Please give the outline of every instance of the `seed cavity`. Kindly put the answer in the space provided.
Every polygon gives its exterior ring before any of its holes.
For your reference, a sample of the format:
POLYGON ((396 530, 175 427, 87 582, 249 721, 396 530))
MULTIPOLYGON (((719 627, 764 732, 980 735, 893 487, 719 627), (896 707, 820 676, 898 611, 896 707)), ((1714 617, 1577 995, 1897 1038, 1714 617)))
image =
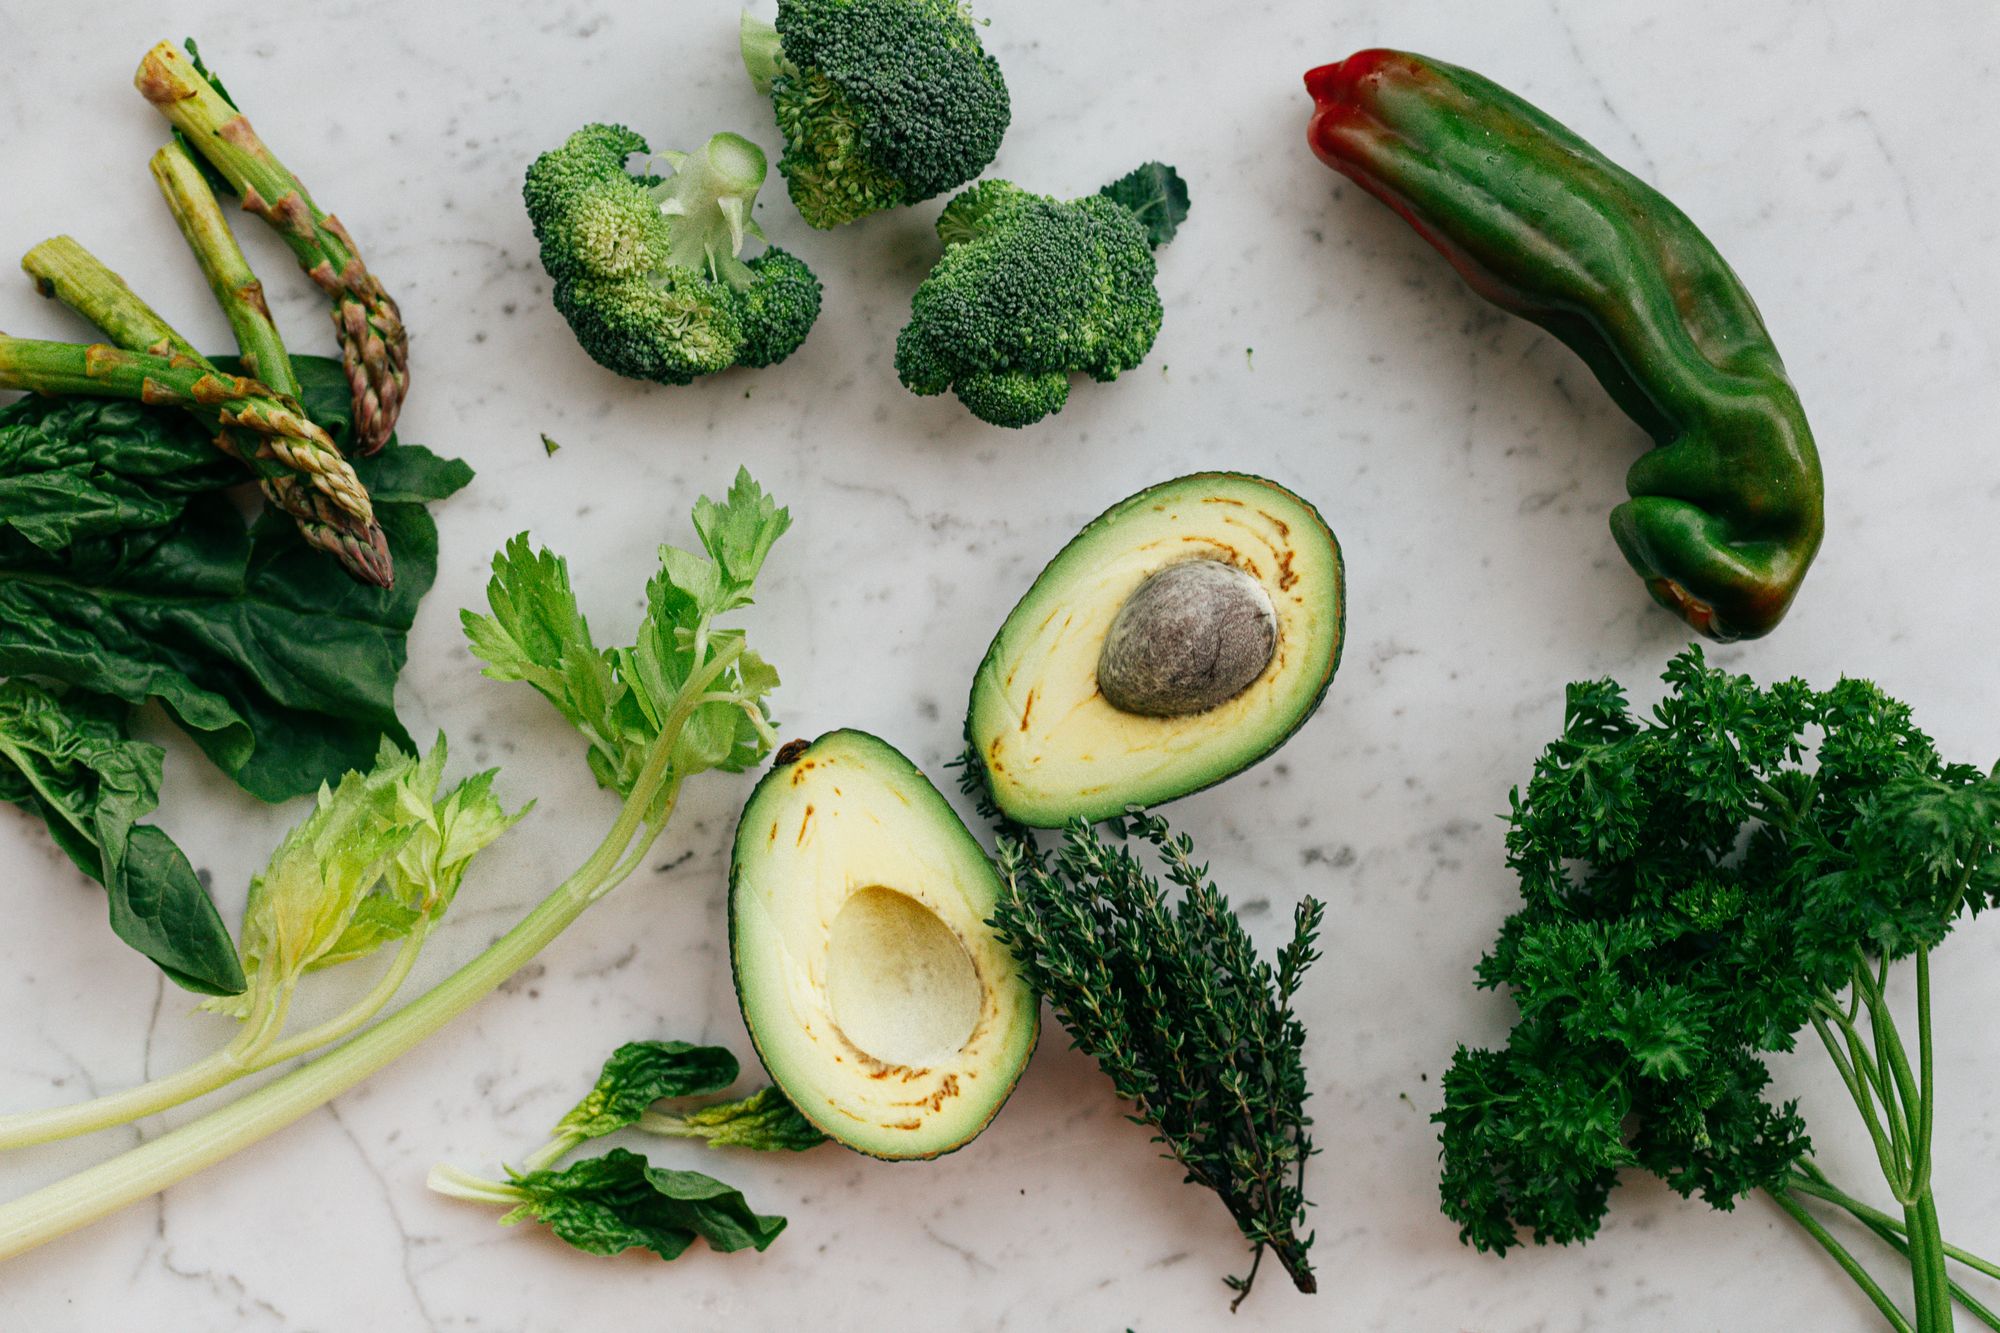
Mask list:
POLYGON ((1210 558, 1175 563, 1147 577, 1121 606, 1106 637, 1097 666, 1097 683, 1106 700, 1121 711, 1143 716, 1174 717, 1204 713, 1241 693, 1263 673, 1277 649, 1277 618, 1269 596, 1258 581, 1234 566, 1210 558))

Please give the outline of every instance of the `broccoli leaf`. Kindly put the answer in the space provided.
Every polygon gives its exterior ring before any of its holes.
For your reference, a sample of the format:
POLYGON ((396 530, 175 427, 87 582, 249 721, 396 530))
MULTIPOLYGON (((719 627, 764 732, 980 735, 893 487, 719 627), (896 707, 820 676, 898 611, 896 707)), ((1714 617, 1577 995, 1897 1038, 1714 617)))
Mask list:
POLYGON ((735 1056, 725 1048, 674 1041, 642 1041, 623 1044, 607 1059, 591 1092, 557 1122, 553 1135, 579 1142, 609 1134, 637 1123, 652 1103, 662 1099, 706 1094, 724 1089, 738 1077, 739 1067, 735 1056))
POLYGON ((827 1136, 810 1122, 777 1087, 767 1085, 746 1097, 697 1107, 682 1113, 648 1111, 635 1122, 640 1131, 664 1136, 701 1139, 711 1148, 738 1147, 762 1151, 803 1151, 827 1141, 827 1136))
POLYGON ((1156 161, 1147 163, 1102 188, 1099 193, 1126 207, 1134 214, 1145 229, 1151 246, 1156 249, 1172 239, 1189 212, 1189 195, 1185 182, 1171 166, 1156 161))
POLYGON ((244 989, 245 977, 225 925, 184 855, 161 830, 136 822, 156 806, 163 751, 125 735, 122 704, 77 694, 61 699, 26 681, 0 681, 0 798, 42 817, 58 847, 84 872, 107 889, 112 929, 120 938, 160 966, 176 984, 199 993, 230 996, 244 989))
POLYGON ((610 1255, 631 1248, 646 1248, 666 1261, 680 1256, 698 1236, 717 1252, 767 1248, 787 1224, 782 1217, 759 1215, 750 1208, 740 1191, 701 1173, 651 1167, 643 1156, 616 1147, 600 1157, 582 1160, 561 1171, 532 1172, 514 1179, 509 1191, 521 1200, 502 1220, 505 1225, 529 1219, 541 1222, 566 1243, 593 1254, 610 1255))
MULTIPOLYGON (((287 800, 372 760, 382 739, 411 744, 394 711, 393 694, 417 606, 435 578, 438 535, 422 502, 447 496, 469 480, 470 469, 415 446, 392 444, 375 457, 354 459, 356 471, 377 497, 377 513, 398 562, 394 590, 363 588, 300 540, 289 521, 269 513, 247 529, 225 489, 244 478, 177 410, 27 397, 0 410, 0 588, 0 674, 39 675, 136 704, 154 698, 220 768, 261 800, 287 800)), ((351 408, 345 375, 336 361, 300 356, 296 362, 306 410, 342 443, 351 438, 351 408)))

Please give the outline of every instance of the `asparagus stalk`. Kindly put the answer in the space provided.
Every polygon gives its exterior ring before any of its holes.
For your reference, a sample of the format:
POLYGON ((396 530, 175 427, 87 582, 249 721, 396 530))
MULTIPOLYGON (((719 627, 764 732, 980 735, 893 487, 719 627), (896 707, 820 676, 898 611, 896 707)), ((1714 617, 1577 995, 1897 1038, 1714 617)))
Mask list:
POLYGON ((228 181, 246 209, 260 216, 278 232, 305 271, 333 303, 333 317, 354 402, 357 445, 364 454, 378 451, 389 439, 408 387, 408 340, 397 305, 365 265, 351 236, 335 216, 320 211, 303 185, 269 150, 247 120, 194 62, 168 42, 160 42, 143 59, 134 78, 137 88, 228 181))
MULTIPOLYGON (((293 440, 289 449, 271 449, 256 431, 225 424, 220 404, 188 408, 205 425, 216 430, 217 447, 246 464, 270 502, 293 519, 307 543, 333 556, 358 580, 379 587, 393 586, 393 568, 385 536, 374 519, 366 491, 330 438, 312 427, 326 443, 320 449, 308 439, 293 440), (312 467, 300 469, 286 459, 303 452, 312 467)), ((218 375, 213 366, 115 274, 72 238, 60 236, 39 244, 21 262, 43 294, 59 300, 105 331, 121 349, 166 359, 218 375)), ((282 377, 295 388, 288 357, 281 359, 282 377)), ((300 421, 306 421, 303 411, 288 403, 300 421)))
POLYGON ((262 286, 237 243, 209 183, 180 142, 169 142, 150 159, 149 169, 233 331, 247 373, 283 396, 297 398, 300 388, 283 341, 268 308, 262 286))

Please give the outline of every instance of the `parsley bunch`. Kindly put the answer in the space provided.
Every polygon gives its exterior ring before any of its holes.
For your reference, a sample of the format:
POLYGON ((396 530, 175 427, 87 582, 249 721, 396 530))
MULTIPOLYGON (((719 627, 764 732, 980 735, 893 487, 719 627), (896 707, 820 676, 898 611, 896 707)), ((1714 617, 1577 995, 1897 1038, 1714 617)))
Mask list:
POLYGON ((1681 1194, 1727 1210, 1751 1191, 1767 1192, 1853 1276, 1893 1329, 1950 1330, 1954 1298, 1990 1328, 2000 1323, 1946 1276, 1946 1257, 2000 1276, 2000 1269, 1943 1243, 1931 1190, 1935 1108, 1930 956, 1960 919, 2000 900, 2000 779, 1942 758, 1904 706, 1864 680, 1844 680, 1822 692, 1794 679, 1767 687, 1713 668, 1691 647, 1666 668, 1669 696, 1642 719, 1611 680, 1571 685, 1562 735, 1543 752, 1525 792, 1514 791, 1507 850, 1524 899, 1478 967, 1481 986, 1509 991, 1521 1013, 1504 1049, 1458 1051, 1443 1083, 1441 1200, 1467 1244, 1503 1254, 1527 1231, 1538 1243, 1584 1241, 1596 1233, 1622 1168, 1647 1169, 1681 1194), (1834 1062, 1874 1146, 1901 1221, 1834 1187, 1817 1168, 1798 1104, 1770 1100, 1765 1056, 1789 1050, 1808 1031, 1834 1062), (1809 1197, 1837 1205, 1910 1260, 1914 1323, 1801 1201, 1809 1197), (1908 1042, 1887 1000, 1889 966, 1903 961, 1915 969, 1916 1033, 1908 1042))
MULTIPOLYGON (((1252 1248, 1249 1273, 1226 1279, 1240 1306, 1268 1249, 1302 1292, 1317 1290, 1307 1253, 1313 1236, 1299 1233, 1307 1208, 1302 1179, 1312 1147, 1303 1054, 1305 1030, 1291 1003, 1316 951, 1324 904, 1308 896, 1296 906, 1292 938, 1266 963, 1184 835, 1173 835, 1164 819, 1136 811, 1106 825, 1112 840, 1081 819, 1069 824, 1059 851, 1044 853, 1027 829, 1003 821, 995 855, 1004 888, 991 924, 1016 956, 1023 975, 1051 1005, 1079 1049, 1095 1058, 1114 1086, 1193 1182, 1216 1192, 1252 1248), (1149 845, 1179 897, 1173 902, 1127 840, 1149 845)), ((971 762, 963 784, 989 818, 999 818, 971 762)))

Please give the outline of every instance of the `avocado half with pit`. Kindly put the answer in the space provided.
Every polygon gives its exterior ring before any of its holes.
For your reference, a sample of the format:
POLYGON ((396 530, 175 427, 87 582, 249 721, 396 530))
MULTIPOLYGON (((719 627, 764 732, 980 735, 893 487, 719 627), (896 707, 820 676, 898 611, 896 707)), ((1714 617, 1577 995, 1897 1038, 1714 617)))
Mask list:
POLYGON ((1048 564, 999 630, 974 679, 966 729, 998 808, 1016 822, 1041 828, 1111 818, 1134 806, 1153 806, 1225 780, 1274 752, 1314 713, 1336 673, 1344 635, 1343 563, 1336 538, 1312 505, 1273 481, 1237 473, 1201 473, 1162 483, 1124 500, 1090 523, 1048 564))
POLYGON ((937 789, 896 749, 870 734, 845 729, 784 747, 743 810, 734 845, 730 895, 730 944, 736 989, 750 1035, 771 1078, 811 1122, 846 1146, 879 1158, 929 1158, 954 1150, 980 1133, 1008 1097, 1035 1045, 1040 1006, 1008 950, 988 925, 1002 886, 984 851, 937 789))

